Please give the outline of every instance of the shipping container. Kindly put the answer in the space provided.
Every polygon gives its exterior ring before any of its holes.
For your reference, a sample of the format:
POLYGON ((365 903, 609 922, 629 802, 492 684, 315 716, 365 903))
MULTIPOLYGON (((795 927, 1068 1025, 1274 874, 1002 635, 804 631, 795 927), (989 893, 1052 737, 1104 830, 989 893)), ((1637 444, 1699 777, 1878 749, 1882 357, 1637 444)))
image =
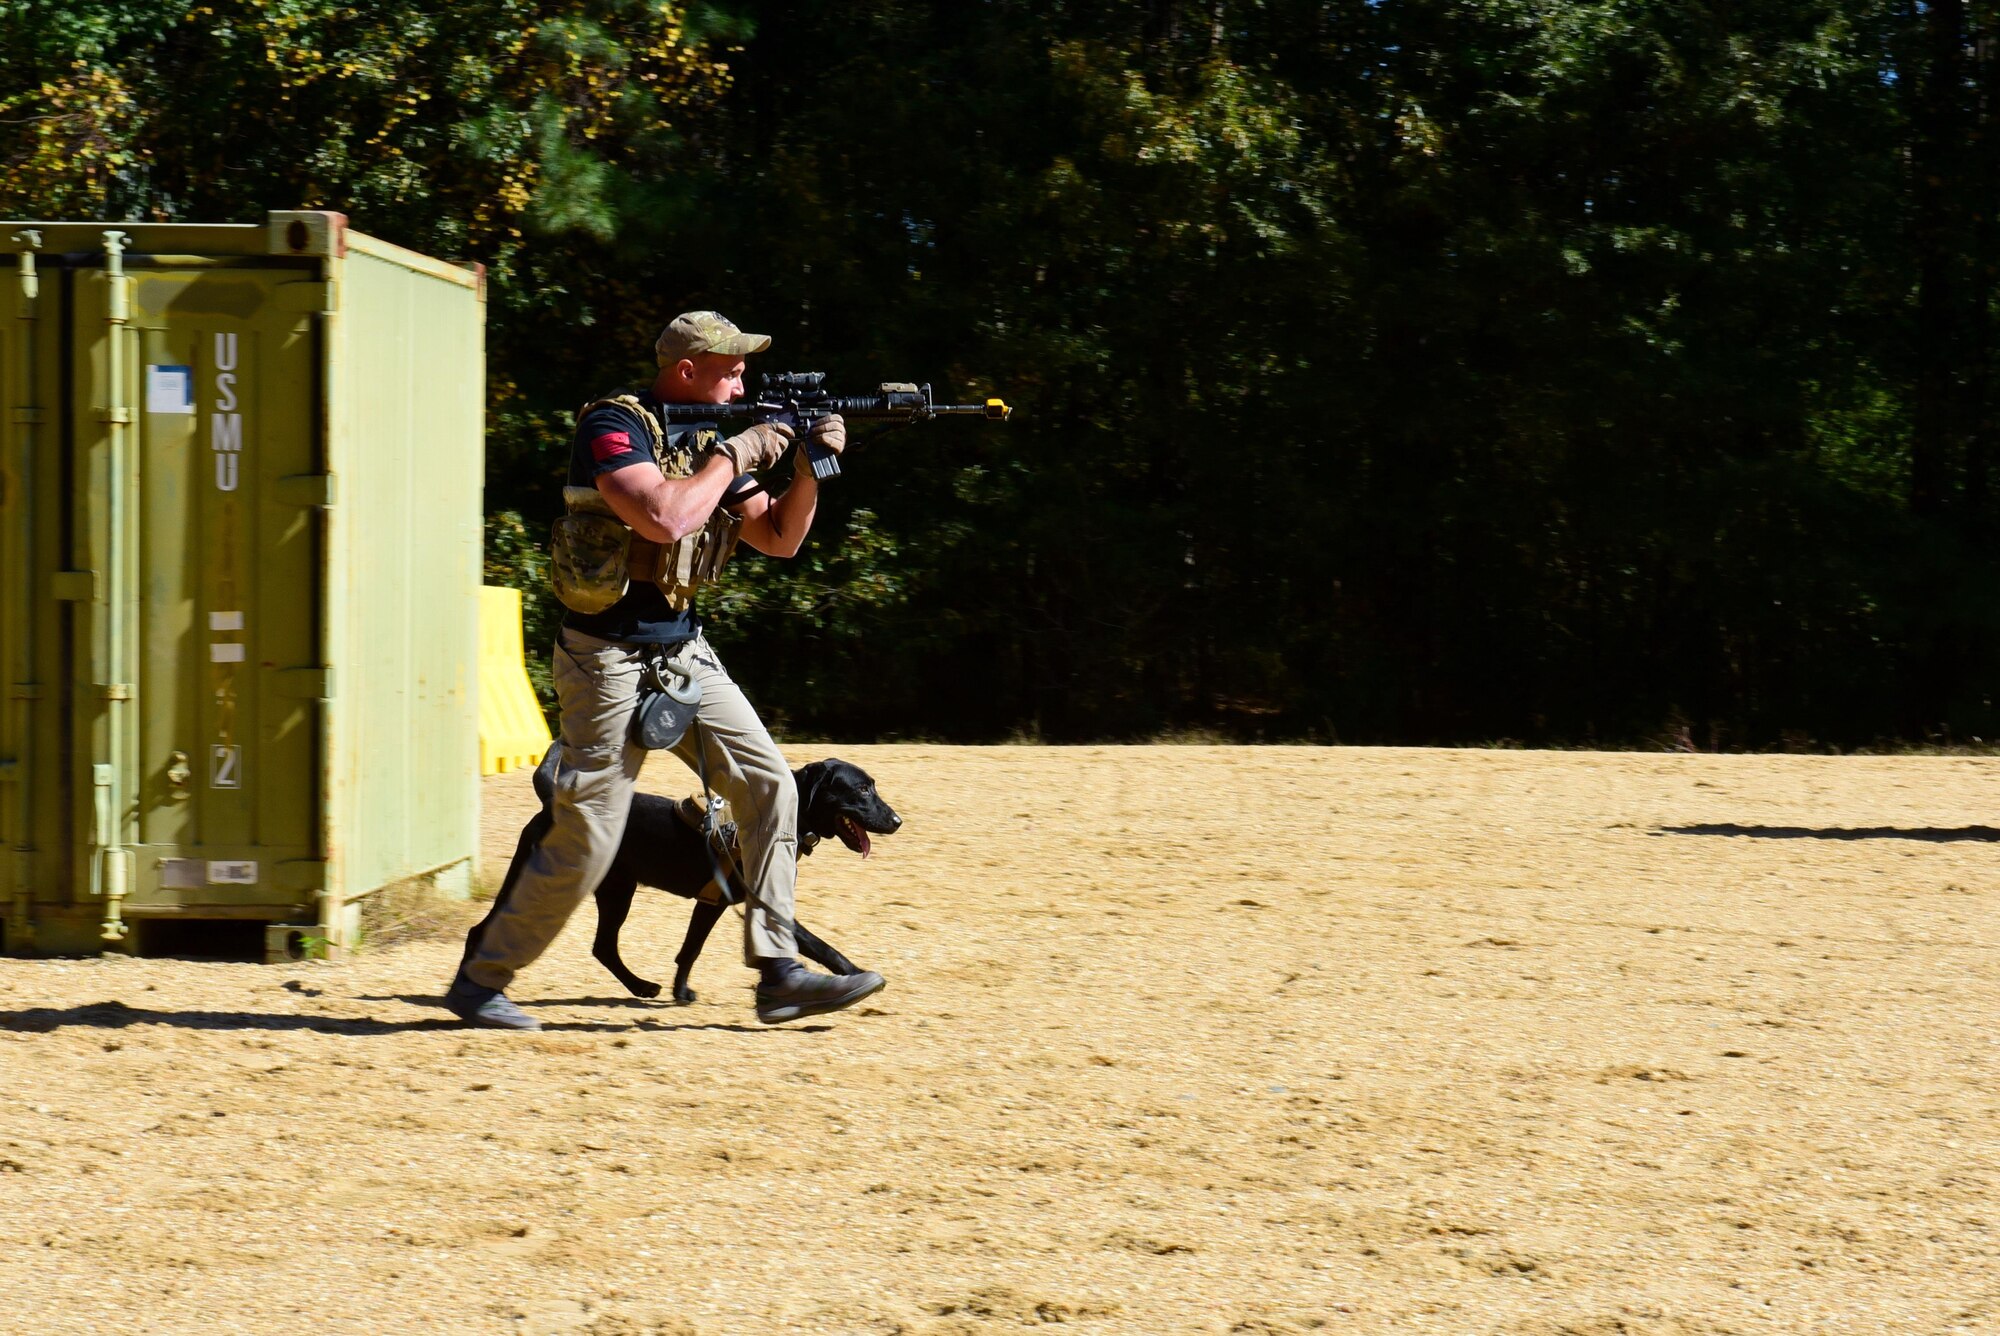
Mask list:
POLYGON ((336 212, 278 212, 259 225, 0 222, 0 527, 0 948, 11 954, 134 951, 288 952, 353 942, 367 894, 417 877, 461 895, 470 888, 478 829, 478 612, 482 460, 484 274, 351 232, 336 212))

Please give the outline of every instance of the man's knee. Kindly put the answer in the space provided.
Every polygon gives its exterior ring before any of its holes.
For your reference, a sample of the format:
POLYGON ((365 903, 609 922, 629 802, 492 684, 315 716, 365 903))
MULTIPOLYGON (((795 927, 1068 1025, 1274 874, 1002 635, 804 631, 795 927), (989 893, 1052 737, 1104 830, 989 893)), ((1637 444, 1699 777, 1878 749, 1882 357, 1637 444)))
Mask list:
POLYGON ((538 849, 549 872, 564 864, 575 864, 586 877, 601 876, 619 849, 629 817, 636 780, 620 756, 584 753, 580 755, 565 749, 564 763, 558 772, 550 805, 551 828, 538 849))
POLYGON ((789 769, 784 768, 781 760, 774 779, 770 782, 768 803, 772 814, 789 819, 797 814, 798 807, 798 794, 795 780, 789 769))
POLYGON ((734 804, 746 804, 761 813, 792 815, 797 809, 796 783, 782 753, 771 739, 742 738, 730 747, 731 778, 734 786, 740 786, 740 793, 724 793, 734 804))
POLYGON ((621 795, 628 797, 633 784, 616 754, 607 755, 598 752, 580 753, 566 748, 556 777, 553 806, 557 808, 588 809, 608 805, 621 795))
POLYGON ((749 811, 741 815, 749 817, 749 825, 774 837, 791 838, 797 823, 798 799, 796 785, 789 771, 781 770, 774 775, 763 771, 752 776, 749 796, 749 811))
POLYGON ((566 740, 562 743, 554 783, 554 804, 588 808, 623 805, 634 790, 645 759, 645 752, 621 739, 599 741, 586 745, 575 745, 566 740))

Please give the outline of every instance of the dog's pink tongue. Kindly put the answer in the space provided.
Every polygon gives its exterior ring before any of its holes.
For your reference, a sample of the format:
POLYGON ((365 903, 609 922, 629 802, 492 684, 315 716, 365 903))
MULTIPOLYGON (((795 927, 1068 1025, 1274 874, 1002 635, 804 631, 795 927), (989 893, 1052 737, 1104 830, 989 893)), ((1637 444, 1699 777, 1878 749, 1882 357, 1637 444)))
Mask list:
POLYGON ((859 839, 860 847, 860 856, 866 859, 872 854, 872 843, 868 832, 857 825, 855 829, 859 839))

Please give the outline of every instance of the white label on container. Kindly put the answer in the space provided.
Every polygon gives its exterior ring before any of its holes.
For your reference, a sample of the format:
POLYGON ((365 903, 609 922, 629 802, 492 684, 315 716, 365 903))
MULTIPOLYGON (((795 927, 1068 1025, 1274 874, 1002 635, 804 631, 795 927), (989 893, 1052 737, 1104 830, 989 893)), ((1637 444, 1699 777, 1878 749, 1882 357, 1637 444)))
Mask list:
POLYGON ((194 410, 192 367, 183 365, 149 365, 147 369, 146 388, 146 412, 153 414, 193 415, 194 410))
POLYGON ((244 627, 244 613, 240 611, 211 611, 209 615, 209 627, 212 632, 231 631, 241 632, 244 627))
POLYGON ((258 862, 246 860, 209 860, 208 865, 208 882, 212 885, 255 885, 258 877, 258 862))
POLYGON ((246 647, 240 643, 215 642, 211 644, 211 661, 215 663, 240 663, 246 660, 246 647))
POLYGON ((164 889, 196 889, 206 884, 206 865, 203 859, 162 859, 160 866, 160 886, 164 889))
POLYGON ((218 789, 236 789, 241 787, 241 747, 236 745, 214 744, 211 748, 211 787, 218 789))

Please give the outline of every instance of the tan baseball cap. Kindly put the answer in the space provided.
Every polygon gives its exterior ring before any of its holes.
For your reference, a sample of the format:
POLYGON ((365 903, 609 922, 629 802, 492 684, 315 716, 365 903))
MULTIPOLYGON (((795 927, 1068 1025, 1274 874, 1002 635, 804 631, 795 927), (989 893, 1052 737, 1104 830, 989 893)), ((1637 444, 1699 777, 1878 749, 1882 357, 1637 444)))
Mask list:
POLYGON ((662 367, 670 366, 685 358, 704 353, 744 356, 761 352, 769 347, 772 340, 766 335, 744 333, 733 323, 714 311, 697 311, 680 314, 660 333, 655 345, 657 364, 662 367))

